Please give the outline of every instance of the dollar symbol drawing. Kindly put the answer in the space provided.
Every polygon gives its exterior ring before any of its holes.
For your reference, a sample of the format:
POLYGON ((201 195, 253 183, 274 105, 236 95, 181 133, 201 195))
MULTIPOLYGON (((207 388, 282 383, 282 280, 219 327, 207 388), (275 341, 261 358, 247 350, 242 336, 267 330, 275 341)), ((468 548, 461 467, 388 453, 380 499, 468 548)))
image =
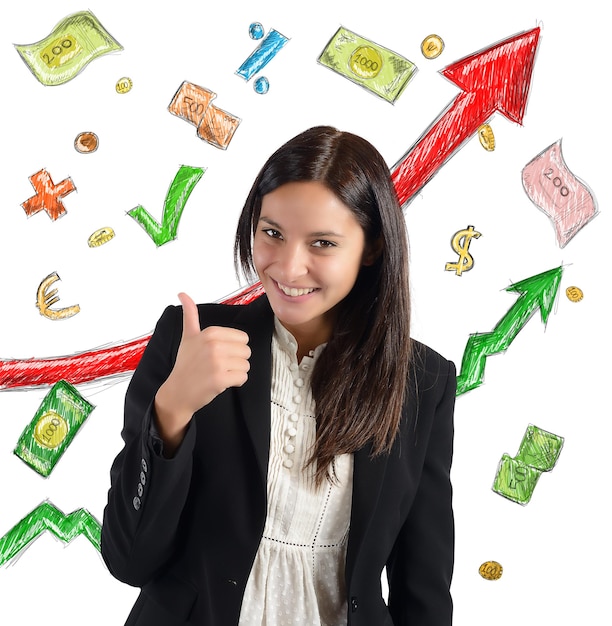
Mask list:
POLYGON ((463 271, 469 271, 473 266, 474 262, 472 256, 467 252, 472 238, 479 238, 481 233, 474 231, 474 227, 470 225, 467 228, 456 232, 451 241, 451 245, 454 251, 459 254, 459 260, 455 263, 446 262, 445 270, 450 271, 454 270, 459 277, 463 271))

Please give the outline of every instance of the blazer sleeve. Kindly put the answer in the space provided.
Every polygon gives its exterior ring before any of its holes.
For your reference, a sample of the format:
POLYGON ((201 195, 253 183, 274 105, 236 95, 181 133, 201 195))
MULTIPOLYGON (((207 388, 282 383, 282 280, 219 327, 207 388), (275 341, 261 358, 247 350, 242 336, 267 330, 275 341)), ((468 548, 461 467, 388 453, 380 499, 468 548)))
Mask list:
POLYGON ((158 389, 168 376, 173 366, 182 333, 182 316, 180 307, 168 306, 159 320, 128 387, 125 400, 124 426, 121 435, 125 445, 113 462, 110 473, 111 483, 103 516, 101 543, 102 556, 111 573, 121 581, 134 586, 142 586, 151 580, 170 558, 177 538, 177 530, 189 489, 192 469, 192 453, 195 441, 195 420, 191 422, 181 445, 172 459, 164 459, 152 433, 153 401, 158 389))
POLYGON ((452 603, 450 588, 454 562, 454 521, 452 507, 452 488, 450 480, 454 427, 453 423, 456 386, 456 371, 453 363, 440 357, 440 363, 436 386, 429 392, 437 395, 435 402, 428 402, 423 398, 419 400, 420 408, 418 419, 431 424, 421 475, 414 501, 387 563, 387 573, 389 584, 389 609, 395 626, 450 626, 452 622, 452 603))

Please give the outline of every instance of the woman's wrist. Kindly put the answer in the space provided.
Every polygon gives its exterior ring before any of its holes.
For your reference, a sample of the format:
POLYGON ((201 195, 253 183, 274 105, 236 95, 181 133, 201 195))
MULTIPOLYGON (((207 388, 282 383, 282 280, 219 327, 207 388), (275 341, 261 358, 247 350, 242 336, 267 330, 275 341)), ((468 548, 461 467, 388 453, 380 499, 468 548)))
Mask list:
POLYGON ((164 456, 170 457, 173 456, 183 439, 192 415, 189 411, 183 410, 175 406, 172 400, 172 395, 163 384, 158 391, 155 397, 154 404, 154 413, 155 425, 159 435, 163 442, 164 446, 164 456))

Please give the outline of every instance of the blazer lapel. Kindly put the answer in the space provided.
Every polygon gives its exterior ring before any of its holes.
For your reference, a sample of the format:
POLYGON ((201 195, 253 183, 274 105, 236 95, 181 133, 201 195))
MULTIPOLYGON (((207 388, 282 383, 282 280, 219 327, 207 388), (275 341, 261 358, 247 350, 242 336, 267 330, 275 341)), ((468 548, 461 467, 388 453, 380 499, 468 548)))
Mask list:
POLYGON ((250 368, 247 382, 236 391, 243 417, 254 447, 264 492, 266 488, 269 451, 271 415, 270 410, 271 371, 271 343, 274 324, 273 314, 265 294, 243 309, 235 319, 235 327, 247 333, 249 337, 249 345, 251 349, 250 368))

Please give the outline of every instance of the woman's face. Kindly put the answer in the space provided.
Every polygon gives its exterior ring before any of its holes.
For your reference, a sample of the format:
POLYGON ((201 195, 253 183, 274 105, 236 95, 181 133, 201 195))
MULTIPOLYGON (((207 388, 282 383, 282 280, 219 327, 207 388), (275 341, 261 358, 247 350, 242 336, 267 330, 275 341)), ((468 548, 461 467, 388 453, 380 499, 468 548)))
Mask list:
POLYGON ((351 291, 362 265, 372 262, 367 257, 364 231, 349 208, 321 183, 309 181, 286 183, 263 197, 260 216, 253 239, 253 260, 256 270, 268 296, 272 309, 281 322, 297 339, 301 352, 306 352, 329 339, 333 323, 335 306, 351 291))

